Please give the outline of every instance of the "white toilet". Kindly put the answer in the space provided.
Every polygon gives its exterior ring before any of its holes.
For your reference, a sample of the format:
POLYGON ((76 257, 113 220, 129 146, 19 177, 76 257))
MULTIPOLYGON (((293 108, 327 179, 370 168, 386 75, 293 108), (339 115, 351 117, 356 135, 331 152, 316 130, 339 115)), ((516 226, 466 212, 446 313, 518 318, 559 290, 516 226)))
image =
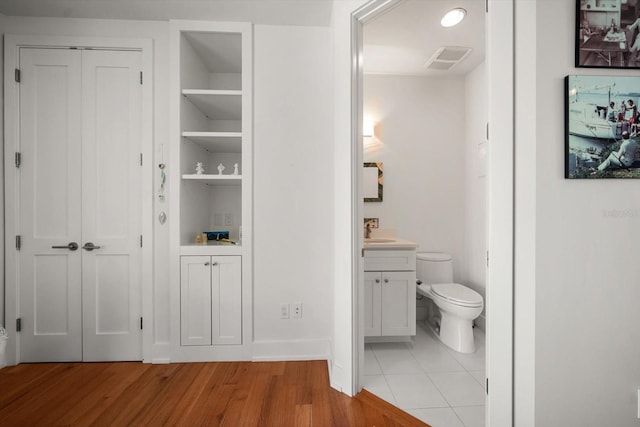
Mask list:
POLYGON ((417 269, 417 292, 431 299, 439 309, 440 317, 431 312, 426 323, 436 334, 445 345, 461 353, 473 353, 475 350, 473 334, 473 320, 479 316, 483 309, 483 300, 482 296, 470 288, 453 282, 452 256, 445 253, 416 253, 417 269))

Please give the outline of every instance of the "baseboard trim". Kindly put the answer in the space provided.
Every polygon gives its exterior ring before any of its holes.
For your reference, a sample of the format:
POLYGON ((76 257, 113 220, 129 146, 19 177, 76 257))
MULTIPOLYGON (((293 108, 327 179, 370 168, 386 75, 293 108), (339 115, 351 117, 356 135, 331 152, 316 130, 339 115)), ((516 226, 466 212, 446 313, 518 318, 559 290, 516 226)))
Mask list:
POLYGON ((253 352, 252 361, 282 361, 305 360, 329 360, 330 356, 330 341, 327 339, 319 339, 317 340, 301 340, 275 341, 254 341, 252 346, 253 352))

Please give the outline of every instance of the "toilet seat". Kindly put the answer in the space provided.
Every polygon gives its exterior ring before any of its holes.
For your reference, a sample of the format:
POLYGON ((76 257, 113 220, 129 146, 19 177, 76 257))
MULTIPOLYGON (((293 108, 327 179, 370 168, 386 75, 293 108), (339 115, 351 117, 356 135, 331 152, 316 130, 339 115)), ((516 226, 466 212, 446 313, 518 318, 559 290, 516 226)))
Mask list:
POLYGON ((439 297, 455 305, 467 307, 481 307, 483 304, 482 296, 473 290, 465 286, 455 283, 449 283, 445 284, 431 284, 431 293, 435 296, 439 297))

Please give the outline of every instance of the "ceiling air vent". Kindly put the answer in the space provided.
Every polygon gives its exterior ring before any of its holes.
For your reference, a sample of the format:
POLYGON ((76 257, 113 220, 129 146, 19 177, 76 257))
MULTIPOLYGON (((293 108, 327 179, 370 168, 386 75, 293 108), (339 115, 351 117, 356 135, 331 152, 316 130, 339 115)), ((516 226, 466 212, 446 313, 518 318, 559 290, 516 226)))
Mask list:
POLYGON ((466 47, 441 47, 429 58, 424 67, 431 70, 449 70, 464 59, 473 49, 466 47))

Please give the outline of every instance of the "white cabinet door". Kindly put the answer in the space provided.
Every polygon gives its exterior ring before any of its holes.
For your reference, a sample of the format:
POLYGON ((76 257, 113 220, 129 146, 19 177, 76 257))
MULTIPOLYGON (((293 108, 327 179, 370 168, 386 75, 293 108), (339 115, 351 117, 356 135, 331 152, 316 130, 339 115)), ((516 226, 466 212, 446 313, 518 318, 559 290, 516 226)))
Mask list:
POLYGON ((364 272, 364 334, 366 337, 371 336, 381 336, 381 273, 377 272, 364 272))
POLYGON ((181 261, 181 345, 211 345, 211 256, 182 256, 181 261))
POLYGON ((416 293, 415 278, 415 271, 407 272, 400 271, 396 272, 382 272, 382 279, 381 302, 382 300, 381 331, 381 336, 415 335, 416 302, 415 297, 416 293))
POLYGON ((212 344, 242 344, 242 295, 241 262, 241 256, 213 256, 211 260, 211 287, 212 297, 211 301, 212 307, 212 344))
POLYGON ((181 261, 181 345, 211 345, 242 344, 242 293, 241 256, 182 256, 181 261))

